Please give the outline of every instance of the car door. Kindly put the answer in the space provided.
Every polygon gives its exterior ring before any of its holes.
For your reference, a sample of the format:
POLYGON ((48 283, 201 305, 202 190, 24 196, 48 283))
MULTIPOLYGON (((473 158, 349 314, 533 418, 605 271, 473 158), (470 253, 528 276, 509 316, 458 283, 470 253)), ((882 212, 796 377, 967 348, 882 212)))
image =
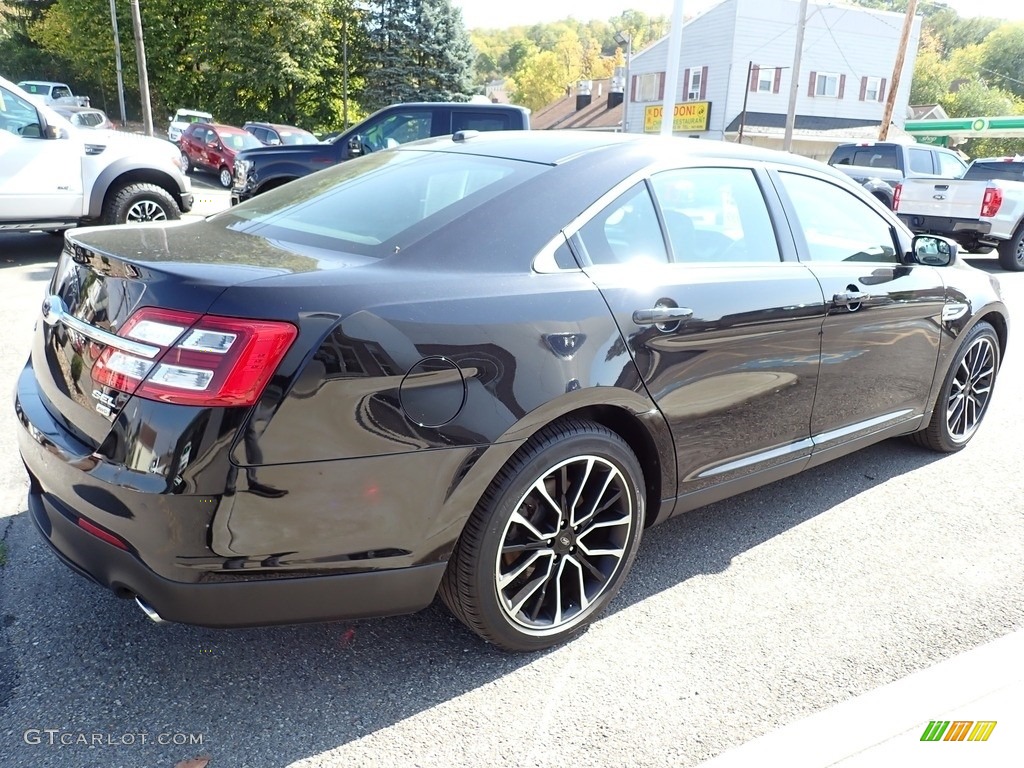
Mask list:
POLYGON ((826 179, 809 172, 779 170, 776 177, 790 216, 800 257, 821 284, 827 307, 821 335, 821 369, 811 426, 816 453, 825 453, 884 431, 905 431, 921 418, 929 397, 937 363, 945 289, 939 269, 905 262, 911 236, 882 211, 841 180, 826 179))
POLYGON ((811 451, 809 428, 818 370, 820 324, 824 313, 822 292, 813 275, 795 259, 793 248, 780 246, 758 171, 749 167, 718 166, 668 170, 632 184, 578 230, 570 239, 583 268, 603 293, 648 391, 665 416, 674 438, 680 496, 690 496, 677 505, 676 512, 706 503, 717 486, 770 472, 782 476, 801 469, 811 451))
POLYGON ((83 198, 82 159, 84 150, 82 142, 68 130, 61 132, 60 127, 54 126, 61 136, 45 139, 43 121, 35 105, 0 85, 0 219, 9 221, 28 220, 38 221, 42 216, 57 219, 76 219, 82 216, 83 198))

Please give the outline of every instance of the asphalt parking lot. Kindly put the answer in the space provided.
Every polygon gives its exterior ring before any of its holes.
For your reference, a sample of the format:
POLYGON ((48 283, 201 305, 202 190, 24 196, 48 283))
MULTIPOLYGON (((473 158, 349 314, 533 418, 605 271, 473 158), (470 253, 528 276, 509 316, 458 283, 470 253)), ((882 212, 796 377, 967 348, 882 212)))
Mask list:
MULTIPOLYGON (((1024 474, 1020 470, 1024 345, 1015 326, 986 425, 966 451, 944 457, 892 440, 790 479, 689 514, 648 532, 630 578, 607 615, 575 643, 532 657, 493 652, 465 630, 438 604, 409 617, 292 627, 221 631, 151 624, 132 603, 118 600, 69 571, 50 553, 28 519, 10 398, 61 241, 46 234, 0 234, 0 325, 0 390, 8 394, 0 445, 0 766, 169 768, 190 757, 209 756, 211 768, 346 766, 691 766, 775 729, 1024 627, 1024 474)), ((998 272, 993 256, 969 260, 999 276, 1013 318, 1024 318, 1024 275, 998 272)), ((197 214, 211 213, 228 203, 213 177, 196 181, 197 214)), ((965 765, 987 765, 982 744, 959 746, 976 749, 965 765)), ((922 708, 922 726, 938 715, 922 708)), ((930 764, 924 751, 911 764, 930 764)))

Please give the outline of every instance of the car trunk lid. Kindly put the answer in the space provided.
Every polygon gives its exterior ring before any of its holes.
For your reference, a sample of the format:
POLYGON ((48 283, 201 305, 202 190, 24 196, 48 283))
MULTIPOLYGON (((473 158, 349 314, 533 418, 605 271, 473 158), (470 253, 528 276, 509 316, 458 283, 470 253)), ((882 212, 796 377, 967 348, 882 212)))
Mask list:
POLYGON ((33 367, 48 410, 77 438, 94 449, 103 442, 113 421, 131 398, 134 387, 109 387, 97 362, 119 352, 155 362, 169 340, 147 337, 146 330, 125 327, 131 317, 144 307, 171 309, 185 316, 202 316, 221 293, 229 286, 291 271, 266 259, 266 266, 246 262, 240 254, 218 251, 215 230, 197 232, 187 226, 140 227, 79 230, 69 233, 43 303, 43 322, 38 323, 32 353, 33 367), (195 247, 201 238, 204 248, 195 247))

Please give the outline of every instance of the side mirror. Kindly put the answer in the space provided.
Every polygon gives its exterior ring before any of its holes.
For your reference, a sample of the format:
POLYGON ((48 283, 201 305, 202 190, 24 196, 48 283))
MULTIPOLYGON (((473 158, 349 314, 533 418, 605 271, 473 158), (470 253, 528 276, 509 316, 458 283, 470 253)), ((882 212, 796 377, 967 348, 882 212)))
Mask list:
POLYGON ((916 235, 912 241, 912 251, 908 255, 908 260, 912 263, 931 266, 947 266, 955 261, 958 253, 958 245, 954 242, 942 237, 931 235, 916 235))
POLYGON ((348 151, 350 156, 355 157, 362 155, 366 152, 369 151, 364 142, 364 136, 357 134, 349 139, 348 144, 348 151))

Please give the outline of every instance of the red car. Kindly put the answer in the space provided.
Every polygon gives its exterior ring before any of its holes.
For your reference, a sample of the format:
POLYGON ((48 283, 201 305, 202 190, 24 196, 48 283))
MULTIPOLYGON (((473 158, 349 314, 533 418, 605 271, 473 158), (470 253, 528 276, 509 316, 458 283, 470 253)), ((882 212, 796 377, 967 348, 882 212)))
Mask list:
POLYGON ((232 171, 236 154, 244 149, 264 146, 253 135, 239 128, 226 125, 202 123, 191 123, 183 132, 179 140, 182 157, 182 168, 186 173, 196 169, 211 171, 218 175, 221 186, 229 189, 232 184, 232 171))

